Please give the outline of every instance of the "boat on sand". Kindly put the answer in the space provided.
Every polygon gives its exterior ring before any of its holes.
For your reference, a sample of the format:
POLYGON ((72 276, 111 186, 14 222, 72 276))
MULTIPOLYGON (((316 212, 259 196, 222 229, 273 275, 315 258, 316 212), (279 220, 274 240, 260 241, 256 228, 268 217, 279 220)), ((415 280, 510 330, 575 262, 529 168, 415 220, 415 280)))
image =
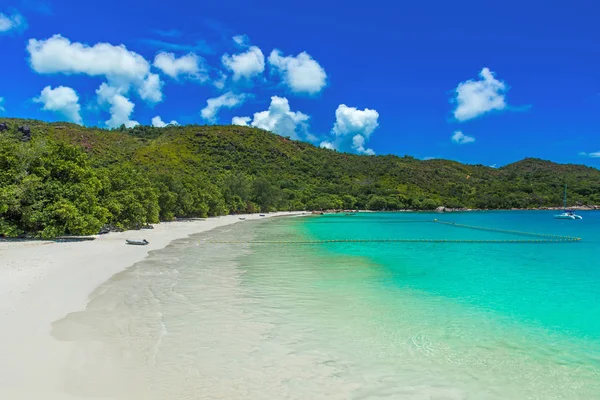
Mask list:
POLYGON ((146 245, 150 243, 145 239, 140 240, 132 239, 126 239, 126 243, 132 245, 146 245))

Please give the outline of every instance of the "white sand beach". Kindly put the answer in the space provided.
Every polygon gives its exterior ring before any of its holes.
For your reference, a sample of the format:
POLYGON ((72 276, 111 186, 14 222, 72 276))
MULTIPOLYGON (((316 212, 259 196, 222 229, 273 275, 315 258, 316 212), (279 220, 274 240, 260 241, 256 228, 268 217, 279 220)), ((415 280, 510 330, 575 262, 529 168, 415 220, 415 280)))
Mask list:
POLYGON ((76 398, 65 393, 61 388, 63 369, 70 357, 69 343, 56 341, 51 334, 51 324, 69 313, 84 309, 92 291, 115 274, 144 259, 150 251, 162 249, 174 240, 223 226, 241 222, 240 216, 249 220, 280 216, 288 216, 300 214, 280 212, 261 217, 257 214, 226 216, 202 220, 173 222, 157 224, 152 230, 131 231, 99 235, 95 241, 69 242, 58 243, 49 241, 5 242, 0 243, 0 400, 26 399, 63 400, 76 398), (150 243, 145 246, 131 246, 125 244, 125 239, 146 239, 150 243))

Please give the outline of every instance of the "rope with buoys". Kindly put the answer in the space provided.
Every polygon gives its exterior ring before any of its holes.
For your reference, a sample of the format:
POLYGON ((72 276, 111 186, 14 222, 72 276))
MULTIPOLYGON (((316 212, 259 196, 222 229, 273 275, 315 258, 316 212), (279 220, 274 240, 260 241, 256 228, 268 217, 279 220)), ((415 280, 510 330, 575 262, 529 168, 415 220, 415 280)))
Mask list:
POLYGON ((559 239, 562 241, 580 241, 581 238, 566 236, 547 234, 510 230, 495 228, 490 228, 478 226, 474 226, 462 224, 459 224, 452 222, 441 221, 437 219, 434 219, 433 222, 449 226, 477 230, 493 232, 501 233, 514 234, 524 236, 533 236, 538 237, 559 239))
POLYGON ((581 241, 581 238, 568 236, 527 232, 467 225, 433 219, 419 222, 432 222, 455 227, 518 235, 539 237, 541 239, 339 239, 317 240, 266 240, 244 241, 212 240, 206 240, 205 243, 218 244, 236 244, 279 245, 318 245, 336 243, 434 243, 457 244, 531 244, 558 243, 569 243, 581 241))

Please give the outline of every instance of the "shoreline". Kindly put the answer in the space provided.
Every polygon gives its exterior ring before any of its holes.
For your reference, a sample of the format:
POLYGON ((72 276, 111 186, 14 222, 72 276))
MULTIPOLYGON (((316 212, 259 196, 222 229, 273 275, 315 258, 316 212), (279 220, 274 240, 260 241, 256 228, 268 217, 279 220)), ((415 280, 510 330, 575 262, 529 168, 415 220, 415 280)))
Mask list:
MULTIPOLYGON (((309 212, 316 215, 331 214, 356 213, 433 213, 456 212, 485 212, 508 211, 559 211, 564 210, 564 207, 552 207, 530 208, 506 208, 490 209, 468 208, 461 208, 439 207, 438 208, 429 210, 408 209, 390 210, 365 210, 361 209, 357 210, 340 210, 334 209, 309 212)), ((568 210, 581 211, 596 211, 600 210, 600 205, 595 205, 589 206, 573 206, 567 207, 568 210)))
POLYGON ((167 222, 154 225, 154 229, 134 231, 114 232, 95 236, 95 240, 79 241, 0 241, 0 359, 0 398, 13 399, 43 398, 49 400, 76 399, 62 391, 62 368, 71 357, 69 344, 56 341, 51 335, 51 324, 72 312, 85 309, 91 293, 114 275, 145 259, 150 252, 162 249, 175 240, 240 222, 276 217, 310 215, 306 212, 279 212, 266 214, 263 218, 256 214, 233 215, 194 220, 167 222), (147 239, 150 243, 145 246, 127 246, 124 239, 147 239))

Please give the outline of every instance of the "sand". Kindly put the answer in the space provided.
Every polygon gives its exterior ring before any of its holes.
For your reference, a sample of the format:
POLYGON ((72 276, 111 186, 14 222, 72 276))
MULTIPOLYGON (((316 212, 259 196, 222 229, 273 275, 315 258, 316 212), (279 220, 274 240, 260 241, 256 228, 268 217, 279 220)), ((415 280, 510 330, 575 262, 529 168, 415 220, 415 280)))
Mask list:
POLYGON ((44 241, 0 243, 0 399, 12 400, 23 399, 31 400, 38 399, 50 400, 77 399, 64 393, 61 388, 64 377, 64 368, 68 363, 71 352, 69 343, 56 341, 51 334, 51 324, 68 314, 85 308, 90 294, 113 275, 144 259, 150 251, 162 249, 174 240, 223 226, 241 222, 240 216, 248 220, 282 216, 296 215, 300 213, 271 213, 262 218, 258 215, 226 216, 203 220, 174 222, 157 224, 152 230, 132 231, 100 235, 93 241, 59 243, 44 241), (146 239, 150 243, 146 246, 125 245, 125 239, 146 239))

